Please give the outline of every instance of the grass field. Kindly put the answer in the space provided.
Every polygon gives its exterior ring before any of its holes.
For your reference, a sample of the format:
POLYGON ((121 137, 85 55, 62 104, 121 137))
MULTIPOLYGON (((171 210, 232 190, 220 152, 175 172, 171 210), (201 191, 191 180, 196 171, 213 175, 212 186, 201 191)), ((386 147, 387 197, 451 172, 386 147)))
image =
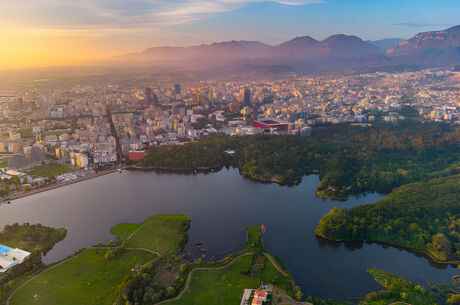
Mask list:
POLYGON ((50 135, 54 135, 59 136, 63 134, 67 134, 71 132, 67 130, 63 130, 61 131, 55 131, 50 133, 50 135))
POLYGON ((25 305, 29 304, 58 305, 64 304, 69 305, 112 305, 117 295, 117 287, 124 277, 133 268, 144 264, 156 256, 144 251, 128 250, 123 250, 118 257, 108 260, 104 258, 106 250, 90 249, 78 257, 42 275, 31 282, 17 293, 11 300, 11 305, 25 305))
POLYGON ((186 240, 190 219, 187 215, 156 215, 139 224, 120 224, 112 228, 111 232, 119 237, 125 243, 119 248, 110 247, 99 249, 93 248, 53 269, 33 280, 17 292, 11 300, 11 305, 101 305, 112 305, 117 297, 119 287, 126 275, 133 274, 146 263, 159 257, 155 254, 144 250, 131 250, 125 248, 143 248, 162 253, 170 249, 179 249, 186 240), (106 253, 118 248, 118 254, 111 258, 107 258, 106 253))
POLYGON ((28 169, 25 172, 33 176, 43 177, 47 178, 51 178, 61 174, 66 173, 73 172, 74 170, 73 168, 56 163, 47 163, 49 164, 42 165, 28 169))
POLYGON ((116 226, 111 229, 111 233, 118 236, 123 242, 135 231, 139 229, 132 237, 132 238, 125 242, 124 246, 128 248, 144 248, 158 252, 162 254, 169 250, 173 249, 180 250, 187 239, 187 232, 190 221, 190 217, 185 215, 156 215, 139 224, 129 224, 123 223, 116 226))
POLYGON ((0 162, 0 168, 7 168, 8 166, 8 161, 2 161, 4 162, 0 162))
POLYGON ((189 288, 179 300, 168 303, 172 305, 213 304, 228 305, 239 304, 245 288, 255 288, 259 285, 258 280, 252 277, 241 275, 241 272, 249 268, 251 261, 251 255, 239 258, 233 265, 221 270, 198 270, 192 275, 192 279, 189 288))
POLYGON ((292 293, 292 283, 290 279, 279 272, 269 260, 259 251, 263 250, 260 245, 261 235, 261 226, 247 226, 247 240, 248 246, 242 253, 249 251, 255 253, 238 258, 233 264, 225 268, 216 270, 197 270, 192 276, 189 288, 179 300, 167 304, 182 305, 217 304, 225 305, 239 304, 245 288, 252 289, 259 288, 261 284, 272 284, 276 286, 278 291, 291 295, 292 293))

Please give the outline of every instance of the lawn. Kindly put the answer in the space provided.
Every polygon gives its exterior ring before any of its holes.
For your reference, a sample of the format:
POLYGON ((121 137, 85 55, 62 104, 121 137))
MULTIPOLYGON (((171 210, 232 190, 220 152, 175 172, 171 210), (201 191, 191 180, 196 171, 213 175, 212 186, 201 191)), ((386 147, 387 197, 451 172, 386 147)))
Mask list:
POLYGON ((7 168, 8 166, 8 161, 2 161, 4 162, 0 162, 0 168, 7 168))
POLYGON ((171 249, 180 250, 187 241, 187 232, 190 222, 190 217, 185 215, 156 215, 139 224, 128 224, 124 223, 116 226, 111 229, 111 233, 118 236, 122 241, 126 241, 124 246, 128 248, 144 248, 158 252, 162 254, 171 249), (129 240, 125 240, 138 229, 139 229, 129 240))
POLYGON ((50 135, 54 135, 59 136, 63 134, 67 134, 71 132, 67 130, 63 130, 61 131, 55 131, 50 133, 50 135))
POLYGON ((12 298, 11 305, 45 304, 50 305, 58 304, 73 305, 112 305, 117 297, 119 286, 127 275, 135 274, 141 266, 150 261, 156 259, 158 255, 142 250, 132 250, 124 248, 143 248, 163 253, 170 249, 179 249, 187 239, 187 231, 189 227, 190 219, 187 215, 156 215, 139 224, 120 224, 112 228, 111 232, 119 236, 122 241, 127 241, 118 248, 110 247, 99 249, 93 248, 55 268, 41 275, 19 290, 16 295, 12 298), (127 238, 132 235, 131 239, 127 238))
POLYGON ((226 268, 221 270, 198 270, 192 275, 192 279, 189 288, 179 300, 167 303, 172 305, 213 304, 227 305, 239 304, 245 288, 257 288, 259 283, 257 279, 241 274, 249 268, 251 261, 251 254, 240 258, 233 264, 226 268))
POLYGON ((255 253, 250 255, 240 257, 231 265, 225 268, 217 270, 197 270, 192 276, 189 288, 179 300, 168 303, 176 305, 211 304, 238 304, 241 300, 245 288, 253 289, 259 288, 261 284, 272 284, 276 286, 278 291, 282 291, 289 295, 292 295, 292 283, 290 279, 279 272, 269 260, 265 258, 261 250, 263 250, 260 243, 262 230, 262 226, 247 226, 247 239, 248 247, 242 253, 247 251, 255 253))
POLYGON ((74 171, 74 169, 70 167, 56 163, 48 163, 48 164, 37 166, 26 170, 25 172, 33 176, 43 177, 47 178, 51 178, 61 174, 72 172, 74 171))
POLYGON ((70 305, 112 305, 117 295, 117 288, 127 273, 130 273, 132 268, 142 265, 157 256, 147 252, 135 250, 122 250, 118 257, 110 259, 104 257, 106 250, 90 249, 81 255, 46 273, 31 282, 19 291, 11 300, 11 305, 29 305, 27 304, 59 305, 63 304, 70 305))

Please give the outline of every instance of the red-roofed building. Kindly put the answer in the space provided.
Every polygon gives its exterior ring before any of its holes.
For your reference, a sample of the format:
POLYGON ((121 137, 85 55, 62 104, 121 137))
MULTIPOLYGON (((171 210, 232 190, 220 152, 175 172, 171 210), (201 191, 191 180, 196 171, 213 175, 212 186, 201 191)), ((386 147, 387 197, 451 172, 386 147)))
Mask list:
POLYGON ((134 161, 140 161, 147 155, 147 151, 129 151, 129 160, 134 161))
POLYGON ((259 120, 253 121, 253 126, 266 130, 273 129, 280 131, 287 131, 288 129, 288 122, 276 118, 272 118, 266 117, 264 118, 260 118, 259 120))

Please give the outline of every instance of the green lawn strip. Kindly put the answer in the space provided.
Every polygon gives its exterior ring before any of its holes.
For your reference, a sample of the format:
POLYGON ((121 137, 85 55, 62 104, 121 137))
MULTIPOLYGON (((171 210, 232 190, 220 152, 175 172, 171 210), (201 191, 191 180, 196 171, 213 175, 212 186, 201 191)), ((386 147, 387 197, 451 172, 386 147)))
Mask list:
POLYGON ((116 298, 118 286, 122 281, 126 274, 130 273, 133 268, 144 264, 157 256, 145 251, 127 250, 122 250, 117 257, 110 259, 104 258, 106 250, 98 249, 90 249, 81 255, 48 272, 43 274, 22 288, 11 300, 12 305, 44 304, 49 305, 57 304, 76 305, 92 304, 96 305, 112 304, 116 298))
POLYGON ((48 164, 37 166, 26 170, 25 172, 33 176, 49 178, 51 178, 61 174, 72 172, 74 171, 74 169, 70 167, 56 163, 48 163, 48 164))
POLYGON ((292 293, 293 290, 292 283, 291 279, 281 274, 273 265, 268 259, 265 259, 265 263, 262 275, 262 280, 264 284, 268 284, 268 283, 272 284, 284 292, 284 294, 288 295, 293 296, 292 293))
POLYGON ((245 288, 257 288, 259 283, 257 279, 240 274, 249 268, 251 260, 251 254, 238 259, 231 265, 226 268, 219 270, 198 270, 194 272, 188 289, 180 299, 169 304, 185 304, 189 305, 194 304, 239 304, 242 295, 245 288))
MULTIPOLYGON (((124 246, 127 248, 143 248, 163 253, 169 250, 174 249, 181 250, 187 239, 187 232, 190 222, 190 217, 185 215, 158 215, 151 217, 142 223, 139 230, 128 240, 126 242, 124 246)), ((134 226, 124 226, 114 228, 112 232, 120 232, 125 239, 134 231, 138 228, 134 226)))
POLYGON ((2 161, 4 162, 0 162, 0 168, 7 168, 8 166, 8 161, 2 161))
POLYGON ((127 223, 121 223, 111 228, 110 233, 118 237, 120 241, 124 241, 136 230, 144 223, 135 224, 127 223))
POLYGON ((261 242, 260 244, 261 238, 261 226, 246 226, 247 234, 246 240, 249 248, 257 248, 261 246, 261 242))
POLYGON ((67 134, 71 132, 67 130, 62 130, 64 131, 54 131, 48 134, 53 135, 59 136, 63 134, 67 134))

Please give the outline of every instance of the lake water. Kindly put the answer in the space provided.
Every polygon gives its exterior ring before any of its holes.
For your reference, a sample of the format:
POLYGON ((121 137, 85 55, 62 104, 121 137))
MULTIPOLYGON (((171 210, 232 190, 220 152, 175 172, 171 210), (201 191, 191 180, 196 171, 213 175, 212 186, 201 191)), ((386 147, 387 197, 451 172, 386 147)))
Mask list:
POLYGON ((319 182, 318 176, 306 176, 300 185, 292 187, 257 183, 244 178, 234 169, 224 170, 217 173, 192 175, 160 174, 153 172, 129 171, 107 175, 13 201, 10 205, 0 205, 0 227, 17 222, 41 223, 48 226, 68 228, 68 236, 43 258, 48 263, 63 259, 78 249, 94 245, 99 241, 106 242, 114 237, 108 232, 112 226, 122 222, 140 222, 150 216, 161 213, 182 213, 191 216, 191 225, 187 250, 192 254, 196 253, 195 241, 201 241, 208 252, 208 257, 243 246, 246 225, 264 224, 268 230, 263 237, 266 250, 280 257, 285 265, 305 294, 325 298, 339 298, 344 299, 361 296, 382 288, 365 272, 367 268, 375 267, 398 274, 414 282, 422 284, 428 281, 450 283, 452 276, 459 272, 451 265, 436 265, 426 258, 397 248, 365 243, 336 243, 317 239, 314 230, 320 218, 335 206, 351 207, 358 204, 374 202, 385 196, 378 194, 370 194, 343 202, 322 199, 315 196, 315 189, 319 182))

